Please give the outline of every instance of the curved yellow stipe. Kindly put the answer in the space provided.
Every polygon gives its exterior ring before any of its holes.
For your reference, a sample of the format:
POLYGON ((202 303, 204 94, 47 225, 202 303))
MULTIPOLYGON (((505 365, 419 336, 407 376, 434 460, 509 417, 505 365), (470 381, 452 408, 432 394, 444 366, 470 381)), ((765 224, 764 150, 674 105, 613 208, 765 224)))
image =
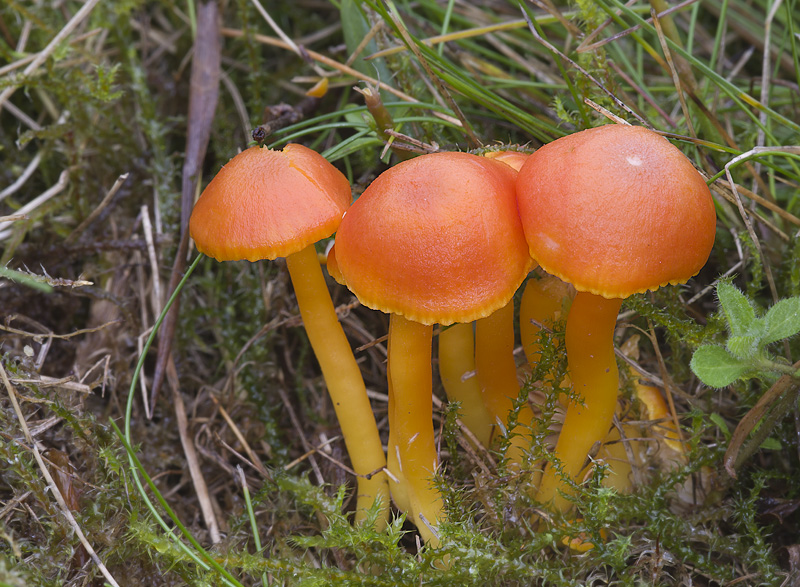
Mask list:
MULTIPOLYGON (((579 292, 573 301, 567 321, 566 342, 569 368, 575 392, 582 398, 583 404, 569 402, 564 423, 555 450, 555 455, 561 462, 564 476, 576 479, 595 443, 603 440, 609 431, 617 401, 619 378, 614 352, 613 337, 617 317, 622 300, 618 299, 610 300, 587 292, 579 292)), ((553 501, 554 510, 566 511, 571 503, 560 493, 569 491, 550 463, 544 473, 536 499, 543 502, 553 501)))
POLYGON ((372 475, 370 479, 364 477, 386 466, 386 461, 377 427, 361 373, 334 309, 314 247, 313 245, 290 255, 286 259, 298 304, 308 337, 321 368, 342 432, 353 469, 357 474, 357 498, 356 523, 364 522, 368 509, 379 499, 381 503, 381 512, 376 525, 378 530, 383 529, 388 521, 389 511, 389 490, 387 476, 382 472, 372 475))
MULTIPOLYGON (((491 315, 476 322, 476 344, 475 357, 478 381, 485 405, 494 423, 500 422, 503 428, 508 429, 508 416, 520 392, 520 386, 517 378, 516 365, 513 354, 514 344, 514 307, 513 300, 491 315)), ((523 459, 525 449, 530 446, 530 439, 525 428, 530 426, 533 416, 532 409, 526 404, 519 410, 517 434, 513 437, 506 456, 511 464, 520 465, 523 459)))
POLYGON ((388 450, 391 455, 389 471, 397 480, 391 479, 390 486, 398 506, 404 507, 409 518, 416 526, 426 544, 435 548, 441 543, 435 529, 444 515, 442 498, 432 480, 438 466, 432 418, 432 374, 431 359, 432 327, 408 320, 394 313, 390 318, 388 360, 392 395, 390 427, 392 431, 388 450))
POLYGON ((444 329, 439 335, 438 345, 439 371, 443 386, 450 402, 460 402, 459 415, 460 420, 475 436, 483 446, 489 447, 494 422, 485 406, 476 374, 473 323, 460 323, 444 329))

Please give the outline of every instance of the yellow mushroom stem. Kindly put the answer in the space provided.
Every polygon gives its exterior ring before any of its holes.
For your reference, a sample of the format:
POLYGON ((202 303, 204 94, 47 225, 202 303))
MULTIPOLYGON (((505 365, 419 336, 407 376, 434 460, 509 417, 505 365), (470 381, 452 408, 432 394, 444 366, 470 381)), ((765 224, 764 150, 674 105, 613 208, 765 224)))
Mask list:
POLYGON ((450 402, 460 402, 459 417, 461 421, 475 436, 482 445, 488 448, 494 423, 485 408, 475 371, 475 338, 473 330, 473 323, 457 323, 442 330, 438 338, 439 371, 444 389, 450 402))
MULTIPOLYGON (((389 430, 387 446, 387 469, 389 472, 389 481, 391 498, 397 508, 402 512, 411 512, 412 509, 408 489, 408 485, 401 471, 398 452, 396 448, 397 444, 396 439, 397 434, 396 431, 394 405, 394 392, 392 384, 391 371, 390 365, 387 364, 388 394, 388 414, 389 430)), ((388 343, 387 347, 392 346, 388 343)))
MULTIPOLYGON (((613 338, 617 317, 622 299, 607 299, 591 293, 579 292, 574 299, 568 316, 566 330, 566 343, 569 369, 575 393, 581 398, 581 402, 570 401, 564 423, 556 446, 554 455, 562 465, 562 476, 576 480, 593 446, 608 435, 617 401, 619 378, 614 351, 613 338)), ((569 493, 568 487, 550 463, 545 470, 536 499, 544 503, 552 501, 554 510, 566 511, 571 504, 562 494, 569 493)))
MULTIPOLYGON (((520 337, 530 368, 534 369, 541 359, 542 350, 541 343, 541 334, 542 326, 549 327, 568 313, 571 302, 575 294, 574 287, 556 277, 549 274, 545 274, 538 279, 532 278, 527 281, 520 303, 520 337)), ((542 382, 542 392, 549 395, 554 383, 552 374, 547 374, 542 382)), ((559 383, 559 388, 566 389, 572 384, 568 373, 559 383)), ((561 393, 558 399, 562 405, 566 405, 566 395, 561 393)))
POLYGON ((541 334, 542 326, 549 327, 555 322, 561 319, 568 307, 575 292, 569 284, 554 276, 546 274, 538 278, 531 278, 526 282, 520 304, 520 336, 523 348, 530 366, 535 367, 541 359, 541 334))
POLYGON ((398 507, 405 510, 409 518, 416 526, 426 544, 435 548, 440 544, 436 529, 443 516, 443 504, 441 496, 433 481, 438 466, 432 417, 432 369, 431 364, 432 326, 415 322, 393 313, 390 318, 388 350, 388 371, 391 394, 391 403, 389 416, 390 438, 388 449, 389 455, 390 487, 398 507))
POLYGON ((512 431, 508 431, 508 418, 514 402, 519 396, 520 390, 513 353, 514 345, 514 305, 512 301, 489 316, 476 321, 475 357, 478 381, 486 408, 497 430, 500 426, 508 432, 515 432, 506 456, 512 465, 519 465, 523 460, 525 449, 531 445, 528 430, 534 414, 526 402, 521 408, 518 417, 518 426, 512 431))
POLYGON ((373 507, 376 500, 380 500, 380 513, 376 522, 376 529, 382 530, 388 521, 390 500, 387 475, 381 470, 387 465, 377 427, 360 370, 334 309, 314 247, 312 245, 286 257, 288 268, 300 311, 310 343, 319 363, 340 425, 352 466, 357 475, 356 523, 363 523, 369 509, 373 507))

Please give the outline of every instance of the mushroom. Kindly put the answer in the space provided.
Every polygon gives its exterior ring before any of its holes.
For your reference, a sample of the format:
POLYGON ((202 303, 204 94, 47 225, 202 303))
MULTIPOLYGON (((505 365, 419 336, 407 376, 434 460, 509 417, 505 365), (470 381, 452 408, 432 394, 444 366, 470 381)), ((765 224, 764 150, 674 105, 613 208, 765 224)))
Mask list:
POLYGON ((388 357, 390 434, 387 457, 391 492, 396 503, 416 525, 425 542, 435 547, 440 543, 436 529, 444 514, 441 496, 432 481, 438 466, 432 419, 431 339, 433 323, 445 325, 479 319, 506 305, 530 269, 531 263, 517 211, 514 190, 516 172, 506 165, 466 153, 434 153, 403 162, 380 174, 348 211, 340 227, 334 248, 337 267, 345 282, 364 305, 390 314, 388 357))
MULTIPOLYGON (((520 391, 514 354, 514 304, 510 302, 491 315, 476 321, 474 331, 472 324, 456 324, 442 331, 439 336, 439 368, 443 386, 450 402, 460 401, 460 419, 484 446, 488 447, 498 427, 507 433, 509 414, 520 391)), ((484 157, 502 162, 518 172, 530 153, 512 149, 508 150, 492 150, 481 153, 484 157)), ((512 435, 510 450, 506 454, 510 463, 518 465, 522 459, 524 447, 527 441, 524 435, 512 435)), ((534 414, 525 404, 518 413, 517 422, 524 427, 529 425, 534 414)))
MULTIPOLYGON (((534 414, 526 402, 521 406, 517 414, 517 427, 513 430, 509 430, 509 416, 520 393, 520 387, 517 375, 516 363, 513 352, 515 339, 514 326, 514 304, 511 300, 507 305, 488 316, 476 321, 475 334, 475 358, 477 381, 494 431, 499 428, 510 435, 510 442, 506 457, 510 465, 517 467, 522 462, 526 446, 530 444, 529 434, 520 434, 520 429, 529 428, 534 414)), ((530 154, 515 150, 496 150, 483 153, 483 157, 502 162, 518 172, 530 154)))
POLYGON ((485 407, 479 383, 476 374, 475 349, 475 337, 472 323, 458 323, 442 329, 438 337, 438 360, 439 372, 443 387, 450 403, 459 402, 459 417, 463 425, 471 431, 479 443, 486 447, 490 445, 494 421, 485 407))
POLYGON ((319 363, 334 407, 357 480, 356 523, 363 522, 376 500, 380 500, 377 526, 382 529, 388 518, 389 498, 384 455, 377 427, 360 371, 334 309, 313 243, 331 235, 337 228, 351 201, 350 185, 342 173, 316 152, 301 145, 289 144, 281 152, 255 146, 243 151, 224 166, 208 185, 196 203, 190 221, 190 232, 199 251, 220 261, 247 259, 253 261, 285 257, 300 311, 310 343, 319 363))
POLYGON ((520 393, 521 388, 517 377, 516 362, 514 356, 514 305, 511 301, 503 307, 476 322, 475 343, 475 358, 477 377, 483 399, 494 429, 509 435, 509 444, 506 456, 509 465, 516 468, 522 463, 526 447, 530 447, 530 437, 529 432, 534 413, 526 402, 521 405, 517 413, 516 426, 509 431, 509 416, 520 393))
MULTIPOLYGON (((681 437, 667 402, 659 389, 640 380, 645 375, 636 367, 631 365, 627 383, 633 388, 634 404, 626 409, 622 408, 622 401, 618 404, 616 413, 619 423, 613 426, 598 453, 596 461, 608 464, 608 474, 603 480, 603 486, 615 489, 619 493, 627 493, 646 482, 647 469, 660 469, 667 472, 685 464, 685 452, 681 437), (634 474, 635 467, 638 471, 634 474)), ((619 351, 630 360, 637 361, 639 357, 639 334, 634 334, 619 346, 619 351)), ((679 493, 681 488, 676 485, 676 489, 679 493)))
POLYGON ((553 141, 532 154, 519 173, 517 187, 519 210, 532 256, 544 270, 572 284, 578 292, 567 315, 566 340, 569 368, 575 392, 583 401, 569 403, 563 427, 553 457, 560 465, 560 475, 552 462, 545 471, 536 499, 546 503, 553 500, 555 508, 564 512, 571 504, 564 495, 569 487, 560 477, 576 480, 592 447, 608 434, 617 398, 618 378, 613 339, 618 311, 625 297, 669 284, 683 283, 696 274, 706 262, 714 243, 716 216, 709 188, 688 159, 664 138, 644 128, 612 125, 579 132, 553 141))
MULTIPOLYGON (((548 328, 566 316, 575 290, 568 284, 554 276, 537 271, 526 281, 520 302, 519 317, 520 340, 529 365, 533 371, 540 363, 542 355, 541 332, 543 328, 548 328)), ((571 383, 568 374, 556 382, 554 372, 543 373, 541 380, 535 382, 540 393, 545 397, 551 393, 555 383, 561 389, 567 388, 571 383)), ((541 476, 541 468, 537 465, 532 467, 531 486, 538 486, 541 476)), ((561 394, 558 400, 564 402, 565 395, 561 394)), ((559 353, 563 350, 556 346, 555 352, 559 353)))

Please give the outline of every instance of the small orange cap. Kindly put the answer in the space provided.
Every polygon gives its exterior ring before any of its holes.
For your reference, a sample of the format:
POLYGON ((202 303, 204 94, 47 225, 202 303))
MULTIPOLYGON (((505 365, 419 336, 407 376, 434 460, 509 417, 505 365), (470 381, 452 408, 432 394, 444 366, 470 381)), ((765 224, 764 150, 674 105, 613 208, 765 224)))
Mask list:
POLYGON ((499 150, 497 151, 488 151, 482 154, 485 157, 499 161, 500 161, 510 166, 518 172, 527 160, 531 153, 515 150, 499 150))
POLYGON ((381 174, 364 192, 348 211, 337 233, 334 257, 346 283, 364 305, 426 324, 466 322, 486 316, 508 303, 532 265, 516 207, 514 186, 517 173, 510 166, 479 156, 462 153, 435 153, 402 162, 381 174))
POLYGON ((297 252, 335 232, 351 201, 350 185, 344 175, 318 153, 301 145, 289 144, 281 152, 255 146, 240 153, 228 162, 210 182, 196 203, 190 221, 190 233, 199 251, 220 261, 273 259, 297 252))
POLYGON ((684 155, 663 137, 645 128, 617 125, 609 125, 583 131, 555 140, 533 153, 520 171, 517 184, 519 209, 531 254, 545 271, 573 284, 577 290, 590 292, 608 298, 622 298, 668 284, 683 283, 696 274, 706 262, 714 244, 716 217, 711 194, 703 178, 684 155))

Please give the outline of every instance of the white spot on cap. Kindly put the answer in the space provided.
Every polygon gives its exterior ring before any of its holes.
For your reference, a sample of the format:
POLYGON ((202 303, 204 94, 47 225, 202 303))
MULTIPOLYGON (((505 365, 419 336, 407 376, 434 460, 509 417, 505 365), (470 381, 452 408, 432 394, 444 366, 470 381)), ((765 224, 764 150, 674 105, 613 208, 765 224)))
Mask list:
POLYGON ((538 245, 540 248, 548 251, 555 252, 559 251, 561 247, 559 243, 548 234, 544 232, 540 232, 535 235, 538 245))
POLYGON ((626 160, 630 165, 637 166, 637 167, 642 165, 642 161, 641 158, 635 155, 631 155, 626 157, 626 160))

